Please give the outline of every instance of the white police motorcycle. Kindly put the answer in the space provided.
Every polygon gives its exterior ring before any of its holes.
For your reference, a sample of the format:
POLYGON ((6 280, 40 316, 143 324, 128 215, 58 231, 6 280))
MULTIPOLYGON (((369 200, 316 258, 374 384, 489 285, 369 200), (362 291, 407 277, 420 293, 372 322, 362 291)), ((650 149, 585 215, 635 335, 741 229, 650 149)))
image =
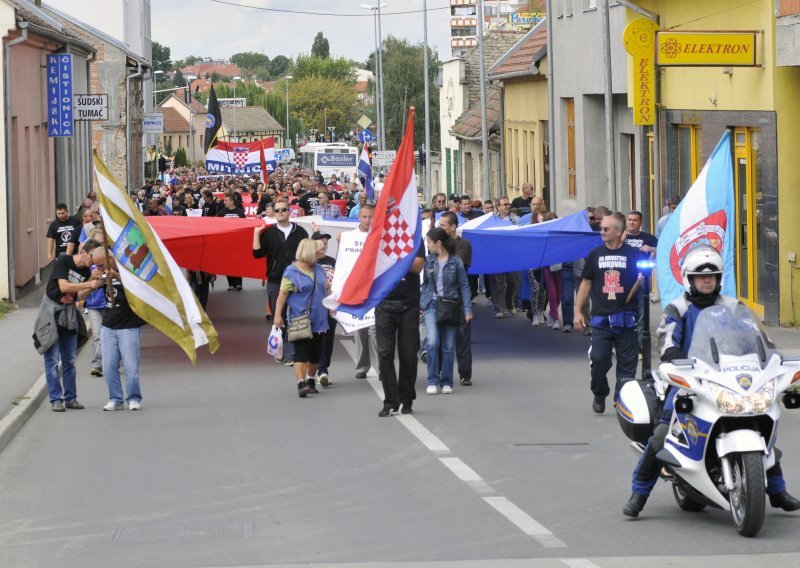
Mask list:
POLYGON ((735 528, 742 536, 755 536, 762 527, 765 510, 766 471, 774 465, 779 452, 775 447, 781 410, 779 400, 782 394, 783 405, 792 409, 800 407, 800 357, 782 357, 761 328, 758 318, 741 304, 734 311, 722 304, 703 309, 697 320, 687 359, 661 364, 655 375, 654 386, 642 381, 629 381, 621 389, 618 404, 618 417, 636 452, 640 454, 656 423, 656 396, 663 400, 667 387, 677 389, 672 416, 657 457, 662 465, 661 477, 671 482, 675 499, 682 510, 697 512, 708 506, 730 511, 735 528))

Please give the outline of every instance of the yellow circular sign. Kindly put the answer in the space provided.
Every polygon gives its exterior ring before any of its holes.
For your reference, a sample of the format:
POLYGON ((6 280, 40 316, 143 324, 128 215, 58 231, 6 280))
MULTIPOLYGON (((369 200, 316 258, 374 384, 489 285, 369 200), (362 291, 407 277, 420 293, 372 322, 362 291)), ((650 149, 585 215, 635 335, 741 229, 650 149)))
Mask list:
POLYGON ((641 18, 632 21, 627 25, 623 34, 623 43, 628 53, 635 57, 643 57, 654 55, 655 35, 659 28, 658 24, 649 19, 641 18))

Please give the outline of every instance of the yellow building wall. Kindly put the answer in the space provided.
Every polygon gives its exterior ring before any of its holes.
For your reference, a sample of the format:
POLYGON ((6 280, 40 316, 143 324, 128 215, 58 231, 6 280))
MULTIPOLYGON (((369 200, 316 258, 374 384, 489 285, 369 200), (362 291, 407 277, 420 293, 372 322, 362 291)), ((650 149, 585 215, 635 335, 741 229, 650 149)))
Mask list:
POLYGON ((544 134, 543 129, 543 122, 548 120, 548 100, 547 81, 542 75, 504 81, 504 144, 505 156, 506 192, 510 199, 521 194, 521 186, 526 182, 531 182, 534 186, 535 194, 541 195, 545 183, 543 162, 544 158, 543 145, 544 134))

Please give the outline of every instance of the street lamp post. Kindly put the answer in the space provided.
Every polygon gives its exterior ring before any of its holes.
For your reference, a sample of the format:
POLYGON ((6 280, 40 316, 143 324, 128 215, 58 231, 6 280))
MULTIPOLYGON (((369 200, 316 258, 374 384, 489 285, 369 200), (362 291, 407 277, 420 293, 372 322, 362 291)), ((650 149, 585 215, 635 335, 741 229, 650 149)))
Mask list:
POLYGON ((289 80, 293 79, 292 75, 288 75, 284 77, 285 81, 286 97, 286 135, 285 148, 291 148, 292 146, 290 135, 289 114, 289 93, 288 88, 289 80))
MULTIPOLYGON (((160 173, 158 163, 158 151, 159 135, 154 133, 154 163, 155 177, 160 180, 160 173)), ((165 73, 161 70, 153 70, 153 112, 156 108, 156 86, 157 81, 156 77, 165 73)))
POLYGON ((375 57, 373 63, 373 68, 375 72, 375 95, 377 135, 377 142, 379 147, 385 151, 385 129, 384 106, 383 83, 382 56, 382 41, 380 23, 380 12, 381 8, 385 8, 387 4, 381 3, 376 5, 364 4, 359 5, 363 9, 372 10, 374 18, 375 40, 375 57))
POLYGON ((430 159, 431 161, 430 122, 430 106, 429 83, 428 39, 428 35, 427 0, 423 0, 424 30, 424 95, 425 99, 424 103, 425 117, 425 185, 423 193, 425 199, 425 203, 430 203, 432 188, 432 181, 430 159))
POLYGON ((233 96, 234 100, 233 105, 233 123, 234 121, 233 130, 233 134, 235 141, 238 141, 237 129, 236 120, 236 111, 238 103, 236 96, 236 91, 237 81, 241 80, 241 76, 236 76, 232 78, 233 82, 233 96))
POLYGON ((481 162, 482 174, 482 189, 481 194, 484 201, 491 197, 489 175, 488 135, 487 104, 485 70, 484 37, 483 29, 484 23, 484 7, 483 0, 478 0, 477 7, 478 14, 477 23, 477 28, 479 52, 479 66, 481 121, 481 128, 482 158, 481 162))
POLYGON ((188 75, 184 78, 186 79, 188 98, 187 104, 189 107, 190 116, 189 127, 189 140, 191 161, 194 162, 195 158, 194 148, 193 131, 193 113, 191 105, 192 96, 191 95, 191 82, 198 78, 194 75, 188 75))

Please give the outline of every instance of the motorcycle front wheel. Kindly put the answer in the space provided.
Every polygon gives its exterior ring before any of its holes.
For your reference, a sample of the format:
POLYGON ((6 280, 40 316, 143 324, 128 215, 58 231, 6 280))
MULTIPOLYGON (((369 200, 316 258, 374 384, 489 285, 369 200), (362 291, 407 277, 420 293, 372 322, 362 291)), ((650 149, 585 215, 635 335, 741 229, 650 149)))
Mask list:
POLYGON ((673 484, 673 493, 678 506, 683 510, 689 512, 699 512, 705 509, 706 505, 695 500, 690 497, 677 485, 673 484))
POLYGON ((746 452, 730 455, 731 466, 734 488, 728 495, 733 523, 738 533, 743 536, 750 537, 755 536, 760 530, 763 524, 765 508, 764 468, 762 454, 755 452, 746 452))

